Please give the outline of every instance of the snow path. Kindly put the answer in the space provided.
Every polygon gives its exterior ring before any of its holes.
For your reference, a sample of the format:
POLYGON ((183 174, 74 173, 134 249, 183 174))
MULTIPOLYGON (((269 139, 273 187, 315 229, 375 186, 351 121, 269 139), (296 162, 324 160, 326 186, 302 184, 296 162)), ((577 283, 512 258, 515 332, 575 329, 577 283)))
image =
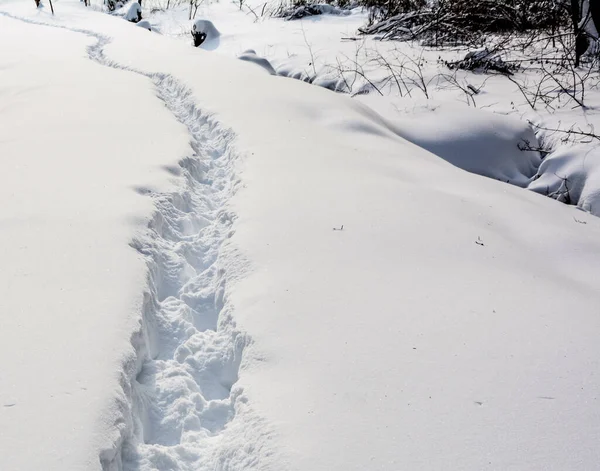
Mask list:
POLYGON ((160 469, 185 470, 215 469, 216 451, 220 445, 219 435, 235 415, 237 401, 245 402, 241 388, 235 388, 243 353, 250 339, 237 329, 225 295, 225 281, 237 278, 229 269, 240 271, 240 262, 223 264, 220 259, 223 245, 233 234, 231 226, 236 216, 225 207, 239 185, 234 172, 236 154, 232 146, 233 134, 196 107, 191 91, 171 75, 160 73, 145 73, 106 58, 103 49, 112 39, 92 31, 38 22, 1 12, 4 16, 29 23, 68 30, 95 38, 96 43, 88 47, 89 58, 101 65, 142 75, 151 79, 156 88, 156 94, 177 121, 188 129, 193 154, 180 161, 180 168, 170 168, 170 172, 184 178, 185 186, 174 193, 155 193, 149 188, 137 188, 138 192, 150 195, 158 208, 146 232, 130 244, 145 257, 149 273, 148 289, 145 294, 140 331, 131 337, 137 358, 124 368, 121 383, 124 394, 118 404, 122 417, 115 425, 118 434, 112 447, 101 452, 100 461, 105 471, 160 469))

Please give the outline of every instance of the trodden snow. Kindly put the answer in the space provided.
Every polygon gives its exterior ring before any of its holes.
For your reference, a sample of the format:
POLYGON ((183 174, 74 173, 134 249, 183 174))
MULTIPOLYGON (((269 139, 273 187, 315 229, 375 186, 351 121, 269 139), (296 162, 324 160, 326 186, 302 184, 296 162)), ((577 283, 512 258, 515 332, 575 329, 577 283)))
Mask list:
MULTIPOLYGON (((536 138, 522 121, 484 111, 448 108, 391 121, 350 97, 268 73, 251 62, 228 58, 146 30, 73 1, 55 1, 56 16, 20 0, 0 1, 0 242, 0 471, 197 471, 288 470, 292 471, 411 470, 595 470, 600 462, 600 379, 599 312, 600 220, 583 211, 510 184, 526 186, 540 164, 538 154, 518 151, 519 141, 536 138)), ((567 163, 558 155, 541 163, 558 170, 567 163)))

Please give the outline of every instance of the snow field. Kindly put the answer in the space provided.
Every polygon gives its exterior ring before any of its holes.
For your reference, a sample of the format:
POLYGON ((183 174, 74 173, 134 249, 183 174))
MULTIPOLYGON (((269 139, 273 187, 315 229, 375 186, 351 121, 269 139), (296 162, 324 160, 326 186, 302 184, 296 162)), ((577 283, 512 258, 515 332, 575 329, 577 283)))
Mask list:
MULTIPOLYGON (((110 277, 84 280, 99 288, 88 297, 82 284, 75 306, 98 307, 107 298, 114 303, 84 318, 94 337, 81 345, 68 329, 53 328, 51 342, 35 315, 22 336, 5 347, 12 397, 1 419, 14 412, 32 388, 36 402, 1 427, 15 456, 0 456, 0 464, 24 469, 185 470, 344 471, 372 469, 592 469, 598 461, 598 307, 599 220, 531 192, 464 172, 455 166, 483 164, 485 158, 505 164, 502 176, 518 179, 531 177, 531 162, 504 161, 507 149, 528 132, 523 126, 502 118, 486 120, 482 112, 460 119, 442 113, 429 123, 432 137, 385 119, 358 101, 309 85, 268 75, 252 64, 227 59, 136 28, 123 21, 60 2, 65 16, 44 19, 89 35, 58 31, 70 45, 61 50, 70 61, 85 61, 100 82, 118 75, 125 81, 120 102, 103 93, 92 104, 101 118, 93 130, 117 113, 126 132, 109 140, 125 149, 98 149, 100 185, 128 176, 106 210, 114 219, 66 238, 67 243, 107 236, 100 228, 123 229, 96 257, 115 257, 110 277), (39 382, 28 374, 43 355, 25 357, 13 367, 9 357, 35 335, 41 350, 53 352, 54 339, 81 357, 70 371, 61 362, 42 365, 63 378, 70 393, 79 385, 73 371, 83 371, 101 398, 96 402, 66 400, 49 419, 42 395, 56 384, 50 376, 39 382), (479 143, 479 132, 495 147, 475 161, 462 151, 479 143), (38 461, 31 460, 26 441, 40 444, 38 461), (125 315, 129 323, 118 332, 106 326, 125 315), (119 224, 127 207, 136 223, 124 228, 119 224), (127 310, 114 299, 130 300, 135 292, 137 304, 127 310), (84 47, 104 68, 82 59, 84 47), (156 137, 164 148, 130 136, 156 137), (92 446, 87 442, 91 428, 99 434, 92 446), (114 111, 132 108, 138 114, 122 116, 114 111), (66 461, 52 451, 78 454, 66 461), (450 138, 455 129, 464 132, 457 143, 450 138), (151 166, 156 183, 140 170, 151 166), (128 107, 133 93, 139 107, 128 107)), ((25 39, 43 27, 18 24, 19 39, 35 65, 57 47, 54 41, 41 51, 25 39)), ((89 181, 58 180, 80 204, 105 200, 109 192, 86 193, 89 181)), ((82 272, 98 275, 87 245, 81 251, 69 250, 82 272)), ((54 322, 59 286, 49 288, 47 305, 27 305, 28 312, 47 312, 54 322)), ((51 149, 56 162, 79 155, 84 148, 61 145, 51 149)), ((66 91, 39 109, 65 109, 66 91)), ((74 117, 59 128, 61 140, 80 125, 74 117)), ((19 307, 30 283, 18 281, 14 305, 19 307)), ((8 274, 19 273, 20 261, 9 256, 8 274)), ((79 311, 70 305, 68 323, 77 325, 79 311)), ((16 229, 8 247, 30 232, 16 229)), ((46 171, 34 183, 45 190, 46 171)), ((17 154, 30 136, 19 136, 17 154)), ((44 285, 41 269, 32 286, 44 285)), ((19 15, 18 2, 6 4, 19 15)))

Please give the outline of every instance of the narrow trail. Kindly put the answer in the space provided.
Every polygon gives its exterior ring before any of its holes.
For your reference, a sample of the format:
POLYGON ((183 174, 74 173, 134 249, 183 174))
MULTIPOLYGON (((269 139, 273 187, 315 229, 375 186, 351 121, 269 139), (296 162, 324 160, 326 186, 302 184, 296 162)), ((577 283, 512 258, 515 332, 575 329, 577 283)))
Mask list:
POLYGON ((234 216, 225 205, 233 195, 239 182, 235 176, 234 167, 237 156, 232 147, 233 134, 197 107, 191 91, 169 74, 143 72, 117 63, 104 56, 104 48, 112 39, 92 31, 39 22, 1 12, 4 16, 29 23, 63 29, 95 38, 97 42, 87 48, 89 58, 101 65, 145 76, 154 83, 157 98, 162 100, 175 119, 188 129, 191 151, 171 172, 182 177, 185 184, 172 193, 157 194, 140 187, 138 191, 153 198, 157 209, 145 232, 130 243, 145 258, 149 273, 139 331, 131 337, 135 353, 124 366, 120 382, 124 397, 117 400, 121 418, 114 425, 117 435, 112 446, 102 451, 99 458, 104 471, 174 470, 181 471, 226 469, 229 461, 248 462, 249 457, 222 456, 220 436, 236 415, 236 401, 245 402, 241 388, 235 387, 244 350, 250 341, 236 326, 225 295, 225 282, 240 273, 240 262, 233 262, 231 257, 221 257, 224 244, 231 235, 234 216))

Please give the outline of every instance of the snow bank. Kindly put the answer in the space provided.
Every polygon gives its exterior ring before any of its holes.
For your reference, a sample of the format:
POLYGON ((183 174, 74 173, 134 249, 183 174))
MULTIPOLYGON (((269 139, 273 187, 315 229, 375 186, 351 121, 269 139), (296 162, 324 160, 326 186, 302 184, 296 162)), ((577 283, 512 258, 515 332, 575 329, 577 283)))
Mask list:
POLYGON ((521 150, 528 145, 535 150, 537 146, 537 139, 530 125, 516 118, 465 107, 459 109, 442 106, 435 110, 414 115, 407 119, 399 120, 396 130, 399 135, 428 150, 456 166, 470 172, 523 187, 527 186, 542 161, 538 152, 521 150))
POLYGON ((528 188, 538 193, 552 197, 562 202, 575 205, 595 215, 600 217, 600 150, 599 146, 580 145, 573 147, 563 147, 548 155, 541 164, 534 180, 529 184, 528 188))
POLYGON ((251 49, 241 54, 238 59, 256 64, 272 75, 277 75, 307 82, 313 85, 322 87, 334 91, 342 92, 346 90, 343 80, 339 78, 333 78, 326 75, 320 76, 310 75, 305 69, 301 69, 285 66, 275 69, 271 62, 265 58, 257 55, 255 51, 251 49))

